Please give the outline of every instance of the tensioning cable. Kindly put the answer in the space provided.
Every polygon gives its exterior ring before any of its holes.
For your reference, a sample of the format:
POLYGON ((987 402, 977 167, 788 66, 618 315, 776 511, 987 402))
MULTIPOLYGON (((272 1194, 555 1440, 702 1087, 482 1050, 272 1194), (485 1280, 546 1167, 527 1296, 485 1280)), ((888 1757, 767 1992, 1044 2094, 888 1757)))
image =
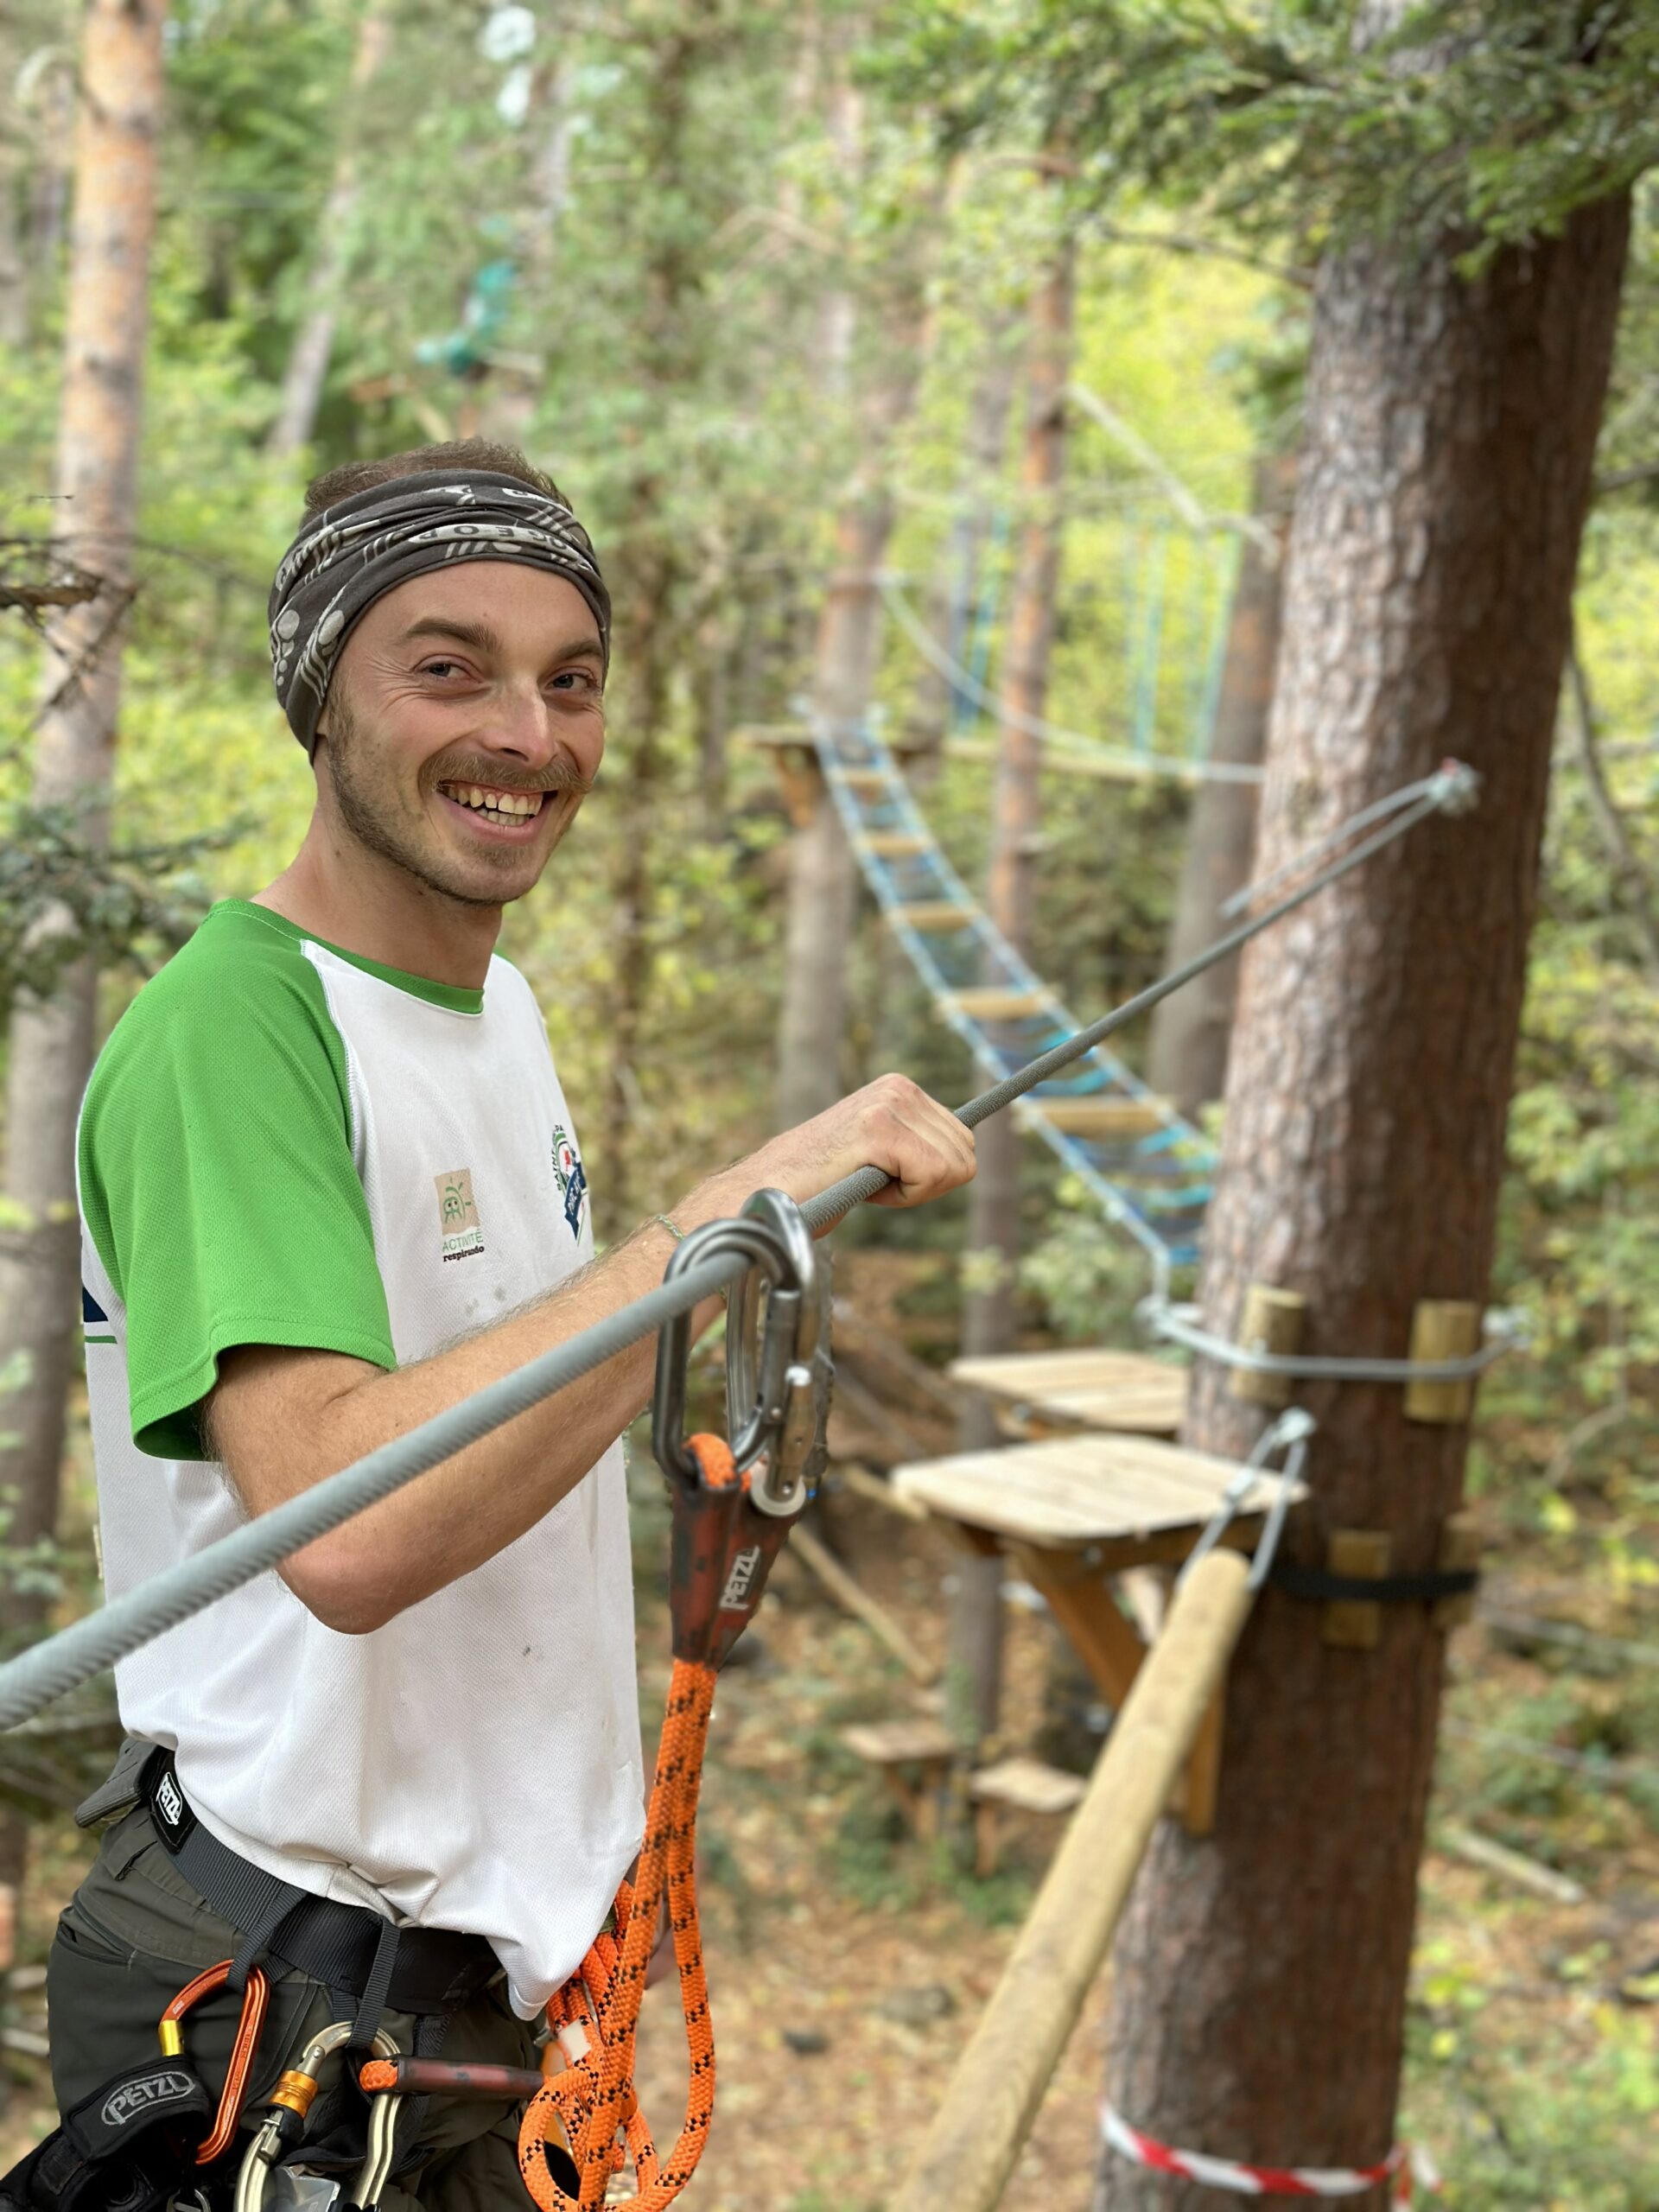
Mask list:
MULTIPOLYGON (((543 1402, 747 1274, 749 1261, 735 1255, 699 1263, 443 1412, 26 1650, 0 1668, 0 1730, 17 1726, 53 1701, 543 1402)), ((1465 765, 1449 760, 1421 785, 1421 795, 1373 834, 1167 975, 956 1109, 965 1127, 976 1128, 1349 874, 1433 813, 1461 814, 1475 804, 1478 779, 1465 765)), ((808 1228, 821 1234, 882 1190, 890 1179, 880 1168, 865 1166, 843 1178, 801 1207, 808 1228)))

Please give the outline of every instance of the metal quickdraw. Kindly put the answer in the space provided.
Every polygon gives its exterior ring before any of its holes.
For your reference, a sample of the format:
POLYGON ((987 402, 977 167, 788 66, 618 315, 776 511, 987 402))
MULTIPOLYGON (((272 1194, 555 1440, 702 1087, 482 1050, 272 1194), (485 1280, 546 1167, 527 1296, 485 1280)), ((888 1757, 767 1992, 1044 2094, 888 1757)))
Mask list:
MULTIPOLYGON (((319 2088, 320 2071, 325 2060, 349 2044, 355 2023, 348 2019, 330 2024, 307 2044, 296 2065, 283 2072, 265 2103, 265 2115, 242 2161, 236 2186, 233 2212, 264 2212, 270 2176, 278 2159, 302 2142, 319 2088)), ((373 2212, 391 2173, 400 2094, 376 2096, 371 2107, 367 2152, 348 2200, 362 2212, 373 2212)), ((374 2037, 374 2050, 381 2060, 395 2060, 400 2056, 396 2040, 383 2029, 374 2037)))
POLYGON ((830 1377, 827 1284, 812 1239, 792 1202, 776 1192, 753 1196, 738 1219, 706 1224, 677 1246, 668 1277, 714 1255, 741 1252, 752 1267, 728 1303, 727 1390, 731 1444, 709 1435, 684 1436, 689 1320, 669 1325, 659 1338, 652 1445, 671 1487, 673 1522, 670 1594, 674 1663, 639 1866, 577 1973, 548 2006, 548 2022, 566 2069, 549 2076, 527 2109, 518 2138, 520 2170, 540 2212, 599 2212, 613 2173, 632 2158, 637 2183, 634 2212, 663 2212, 692 2177, 713 2116, 715 2056, 696 1894, 696 1821, 707 1735, 719 1668, 757 1608, 770 1569, 823 1465, 830 1377), (684 2120, 674 2145, 660 2158, 633 2091, 633 2051, 639 2004, 664 1896, 679 1979, 690 2074, 684 2120), (550 2163, 568 2143, 574 2190, 550 2163))

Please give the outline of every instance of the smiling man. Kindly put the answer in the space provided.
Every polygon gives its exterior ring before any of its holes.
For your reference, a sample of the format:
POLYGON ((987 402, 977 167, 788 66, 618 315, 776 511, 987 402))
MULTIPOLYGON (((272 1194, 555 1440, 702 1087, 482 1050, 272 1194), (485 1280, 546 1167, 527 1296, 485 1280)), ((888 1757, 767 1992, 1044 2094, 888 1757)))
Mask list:
MULTIPOLYGON (((629 1303, 659 1281, 676 1236, 770 1184, 804 1201, 867 1160, 893 1177, 887 1203, 919 1203, 972 1174, 972 1139, 912 1084, 890 1076, 707 1180, 596 1261, 576 1129, 529 985, 493 950, 505 905, 533 889, 590 789, 603 755, 611 607, 591 543, 555 486, 514 453, 477 444, 415 451, 321 479, 270 595, 277 696, 316 775, 315 812, 294 862, 255 899, 225 900, 118 1024, 90 1084, 79 1138, 89 1375, 105 1580, 114 1597, 629 1303)), ((276 1987, 251 2083, 256 2099, 318 2026, 338 2018, 453 2058, 534 2063, 530 2022, 581 1961, 640 1840, 643 1794, 620 1433, 649 1395, 653 1348, 640 1344, 122 1663, 118 1694, 134 1749, 96 1809, 120 1815, 60 1925, 49 1967, 54 2075, 65 2109, 155 2051, 157 2018, 184 1981, 220 1959, 265 1960, 276 1987)), ((511 2113, 435 2101, 405 2134, 392 2202, 506 2204, 518 2196, 511 2113)), ((347 2173, 362 2150, 362 2106, 345 2082, 321 2100, 302 2159, 321 2174, 347 2173)), ((216 2094, 237 2009, 220 1995, 186 2024, 216 2094)))

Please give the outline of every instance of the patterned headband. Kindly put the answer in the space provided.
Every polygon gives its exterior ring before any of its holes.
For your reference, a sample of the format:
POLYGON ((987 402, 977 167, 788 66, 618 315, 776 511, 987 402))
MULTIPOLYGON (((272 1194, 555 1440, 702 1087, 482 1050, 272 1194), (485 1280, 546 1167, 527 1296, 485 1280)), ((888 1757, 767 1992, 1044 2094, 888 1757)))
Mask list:
POLYGON ((418 574, 461 561, 504 561, 536 568, 566 579, 580 592, 594 613, 608 663, 611 604, 590 540, 569 507, 513 478, 487 471, 457 470, 397 478, 347 499, 307 518, 276 573, 268 607, 275 687, 289 725, 310 755, 334 667, 352 626, 377 599, 418 574))

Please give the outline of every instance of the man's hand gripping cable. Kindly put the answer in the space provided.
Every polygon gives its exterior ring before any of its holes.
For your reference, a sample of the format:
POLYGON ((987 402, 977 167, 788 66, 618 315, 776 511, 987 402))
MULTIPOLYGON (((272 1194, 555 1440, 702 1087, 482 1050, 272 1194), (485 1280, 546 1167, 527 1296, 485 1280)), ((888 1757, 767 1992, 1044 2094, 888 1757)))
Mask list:
POLYGON ((693 1231, 674 1254, 668 1280, 711 1257, 739 1253, 751 1263, 729 1298, 727 1351, 728 1440, 683 1433, 690 1319, 678 1316, 660 1334, 652 1427, 653 1449, 670 1485, 672 1510, 670 1591, 673 1666, 639 1866, 578 1971, 548 2005, 548 2024, 565 2069, 550 2075, 525 2113, 519 2137, 520 2171, 540 2212, 597 2212, 615 2171, 632 2160, 638 2212, 658 2212, 676 2197, 694 2173, 713 2116, 715 2055, 696 1892, 696 1823, 706 1741, 719 1669, 757 1608, 772 1565, 823 1471, 830 1386, 827 1278, 798 1209, 778 1192, 756 1192, 740 1217, 693 1231), (660 2158, 634 2094, 634 2050, 639 2005, 665 1896, 677 1970, 690 2070, 685 2117, 674 2146, 660 2158))

